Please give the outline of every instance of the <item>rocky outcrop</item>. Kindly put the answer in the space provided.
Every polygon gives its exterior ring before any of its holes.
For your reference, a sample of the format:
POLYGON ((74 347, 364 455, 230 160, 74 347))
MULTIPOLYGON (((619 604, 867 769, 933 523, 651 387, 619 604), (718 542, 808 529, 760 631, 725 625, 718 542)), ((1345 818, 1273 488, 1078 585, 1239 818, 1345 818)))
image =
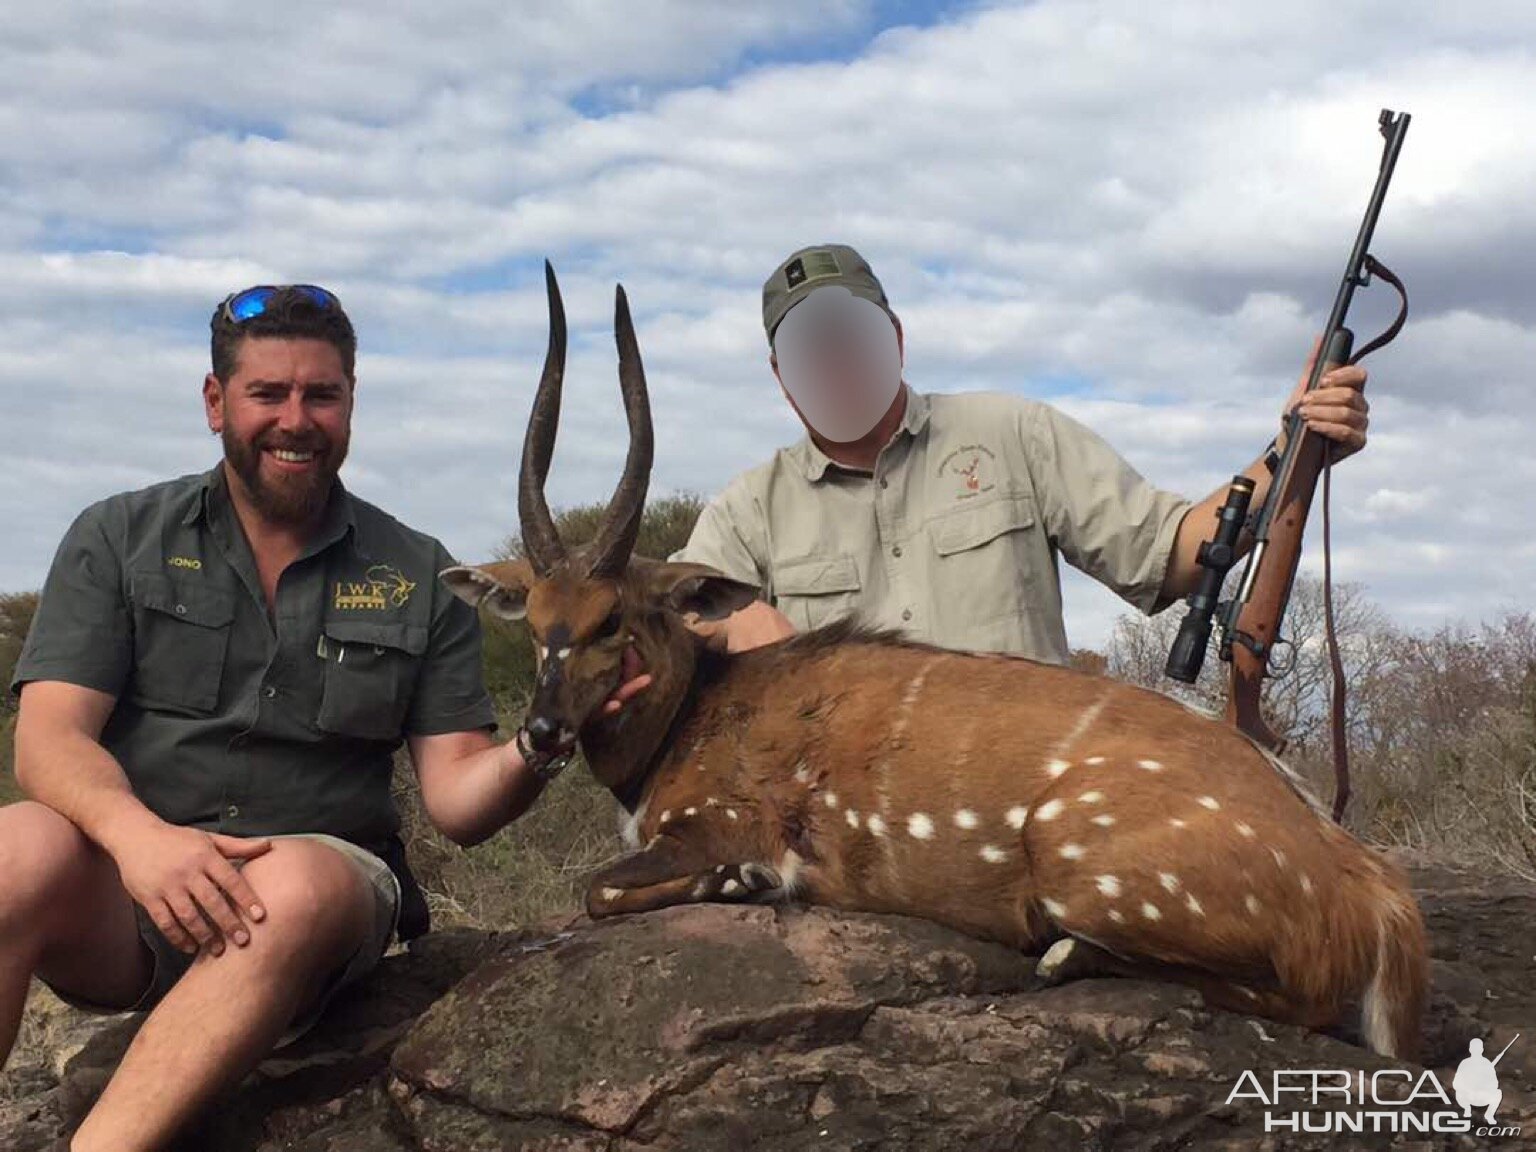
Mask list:
MULTIPOLYGON (((1228 1102, 1244 1069, 1269 1089, 1274 1069, 1377 1070, 1401 1066, 1333 1037, 1208 1009, 1195 991, 1147 982, 1098 979, 1042 988, 1029 958, 918 920, 813 909, 713 906, 679 908, 531 934, 444 933, 420 941, 333 1009, 316 1033, 271 1057, 184 1145, 224 1152, 469 1152, 513 1148, 616 1152, 645 1149, 1186 1149, 1499 1146, 1519 1139, 1426 1134, 1368 1137, 1265 1130, 1265 1111, 1288 1117, 1297 1104, 1270 1109, 1250 1094, 1228 1102)), ((1435 992, 1428 1016, 1426 1061, 1446 1087, 1471 1038, 1483 1037, 1492 1056, 1517 1030, 1524 1034, 1498 1066, 1505 1095, 1498 1122, 1536 1132, 1529 1085, 1536 1074, 1536 890, 1426 866, 1414 874, 1435 947, 1435 992)), ((0 1095, 0 1147, 29 1152, 87 1107, 132 1033, 127 1021, 98 1034, 56 1079, 44 1068, 9 1073, 0 1095)))

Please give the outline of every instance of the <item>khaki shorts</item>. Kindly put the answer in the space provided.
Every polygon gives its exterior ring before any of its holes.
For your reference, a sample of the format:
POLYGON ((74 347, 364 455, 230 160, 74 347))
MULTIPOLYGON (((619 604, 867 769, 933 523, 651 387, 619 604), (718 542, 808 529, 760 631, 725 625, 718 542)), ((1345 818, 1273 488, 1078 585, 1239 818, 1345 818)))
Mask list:
MULTIPOLYGON (((372 934, 346 964, 332 972, 317 997, 291 1024, 275 1047, 288 1045, 310 1030, 339 991, 366 976, 384 956, 396 931, 401 901, 399 882, 385 862, 373 853, 342 839, 322 833, 303 833, 266 836, 271 840, 301 838, 323 843, 339 852, 361 870, 373 892, 375 913, 372 934)), ((196 960, 196 955, 180 951, 162 934, 143 907, 135 903, 135 913, 141 939, 153 957, 153 974, 149 985, 138 1001, 128 1008, 114 1008, 87 1001, 49 985, 53 992, 68 1005, 92 1013, 146 1012, 154 1008, 196 960)))

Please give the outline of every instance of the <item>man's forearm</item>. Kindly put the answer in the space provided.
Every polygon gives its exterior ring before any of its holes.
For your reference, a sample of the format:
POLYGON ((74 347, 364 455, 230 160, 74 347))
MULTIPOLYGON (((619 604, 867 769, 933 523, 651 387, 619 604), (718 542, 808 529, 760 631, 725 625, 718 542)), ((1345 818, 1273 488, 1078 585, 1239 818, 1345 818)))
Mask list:
POLYGON ((17 723, 15 742, 16 780, 25 794, 66 817, 93 841, 115 857, 120 846, 141 831, 163 823, 133 793, 126 776, 116 759, 96 740, 72 728, 40 727, 23 712, 17 723))
POLYGON ((438 829, 457 843, 467 847, 481 842, 524 813, 539 796, 545 784, 527 766, 514 745, 510 743, 494 744, 465 756, 453 763, 441 787, 434 789, 428 814, 438 829))

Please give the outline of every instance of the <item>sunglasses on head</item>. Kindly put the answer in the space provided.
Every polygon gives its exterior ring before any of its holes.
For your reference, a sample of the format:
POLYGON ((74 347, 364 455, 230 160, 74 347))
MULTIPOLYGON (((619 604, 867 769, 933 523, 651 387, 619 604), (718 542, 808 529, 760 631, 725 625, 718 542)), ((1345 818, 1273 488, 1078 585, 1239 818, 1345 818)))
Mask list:
POLYGON ((319 308, 340 308, 340 302, 336 295, 325 288, 309 284, 296 284, 283 286, 265 285, 252 287, 232 294, 223 301, 221 308, 223 318, 229 323, 237 325, 250 320, 264 313, 278 293, 286 290, 297 292, 319 308))

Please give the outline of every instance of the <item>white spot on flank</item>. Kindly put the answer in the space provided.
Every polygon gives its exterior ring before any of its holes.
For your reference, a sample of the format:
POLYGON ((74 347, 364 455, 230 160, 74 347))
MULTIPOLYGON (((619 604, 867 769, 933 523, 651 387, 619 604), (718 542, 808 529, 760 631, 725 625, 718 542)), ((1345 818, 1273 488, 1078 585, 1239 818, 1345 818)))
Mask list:
POLYGON ((1007 860, 1007 854, 1005 850, 996 846, 988 844, 983 846, 980 850, 980 857, 985 861, 991 863, 1001 863, 1007 860))
POLYGON ((809 778, 809 767, 803 759, 798 761, 794 773, 795 780, 804 784, 809 778))
POLYGON ((1176 828, 1185 828, 1187 825, 1183 819, 1175 817, 1169 820, 1170 825, 1176 828))
POLYGON ((1284 852, 1278 848, 1270 847, 1271 854, 1274 859, 1277 866, 1283 869, 1286 865, 1287 859, 1284 852))
POLYGON ((1102 801, 1104 797, 1103 792, 1096 790, 1091 790, 1083 793, 1078 797, 1079 801, 1085 804, 1096 804, 1102 801))
POLYGON ((1058 759, 1054 759, 1047 762, 1045 766, 1047 773, 1053 778, 1058 778, 1068 770, 1070 766, 1069 762, 1058 759))
POLYGON ((1108 914, 1110 920, 1118 924, 1123 924, 1125 921, 1124 915, 1117 909, 1111 909, 1108 914))
POLYGON ((684 816, 689 817, 695 816, 698 811, 696 807, 691 806, 684 809, 684 816))
POLYGON ((1105 757, 1098 755, 1084 759, 1084 764, 1091 766, 1097 766, 1103 764, 1105 761, 1105 757))
POLYGON ((1161 919, 1161 913, 1157 906, 1149 902, 1144 902, 1141 907, 1141 912, 1144 918, 1150 921, 1155 921, 1161 919))
POLYGON ((1162 763, 1153 759, 1141 759, 1137 761, 1139 767, 1145 770, 1153 772, 1160 771, 1163 769, 1162 763))
POLYGON ((1120 880, 1114 875, 1101 875, 1095 878, 1096 887, 1102 894, 1112 897, 1120 895, 1122 888, 1120 880))
POLYGON ((1302 874, 1300 878, 1300 883, 1303 891, 1309 895, 1313 893, 1313 885, 1309 878, 1306 874, 1302 874))
POLYGON ((1213 797, 1206 795, 1198 798, 1197 802, 1207 809, 1214 811, 1220 808, 1219 802, 1213 797))
POLYGON ((964 829, 973 829, 978 826, 979 820, 977 815, 973 810, 963 808, 956 811, 953 818, 957 827, 964 829))
POLYGON ((706 799, 706 806, 718 806, 720 801, 715 797, 711 796, 706 799))
POLYGON ((1245 822, 1238 821, 1235 825, 1237 831, 1246 838, 1254 838, 1256 834, 1253 828, 1245 822))
POLYGON ((859 826, 859 817, 856 810, 850 808, 845 811, 845 818, 850 827, 857 829, 859 826))
POLYGON ((1192 914, 1200 916, 1204 915, 1203 907, 1196 897, 1192 894, 1186 893, 1185 905, 1192 914))
POLYGON ((1061 856, 1066 859, 1073 860, 1079 859, 1085 854, 1085 850, 1081 845, 1074 843, 1066 843, 1059 851, 1061 856))
POLYGON ((659 818, 659 823, 664 824, 672 818, 672 813, 670 809, 667 809, 662 812, 659 818))
POLYGON ((735 879, 727 879, 722 886, 722 893, 728 895, 732 895, 741 890, 743 886, 735 879))
POLYGON ((835 792, 829 791, 823 794, 823 802, 829 808, 836 808, 838 804, 838 797, 835 792))
POLYGON ((1180 885, 1180 881, 1176 875, 1168 872, 1159 872, 1159 879, 1162 887, 1168 892, 1173 893, 1177 891, 1180 885))
POLYGON ((604 887, 601 890, 602 899, 610 901, 616 900, 624 895, 625 890, 611 887, 604 887))
POLYGON ((1028 818, 1029 808, 1022 806, 1013 806, 1006 812, 1006 823, 1015 830, 1020 830, 1028 818))
POLYGON ((930 817, 923 813, 916 813, 908 818, 907 825, 909 834, 914 838, 924 840, 933 838, 934 826, 930 817))
POLYGON ((557 658, 561 659, 565 659, 569 657, 571 650, 569 647, 565 647, 557 651, 557 658))
POLYGON ((1059 918, 1065 915, 1067 910, 1065 905, 1059 902, 1049 898, 1042 899, 1042 905, 1045 911, 1053 917, 1059 918))
POLYGON ((1108 827, 1114 825, 1116 821, 1115 817, 1108 814, 1101 814, 1092 818, 1091 822, 1096 825, 1103 827, 1108 827))
POLYGON ((738 814, 736 810, 728 807, 725 810, 727 817, 733 821, 738 819, 738 814))
POLYGON ((1260 903, 1254 895, 1251 893, 1245 897, 1245 907, 1250 914, 1255 916, 1259 915, 1261 908, 1260 903))
POLYGON ((882 836, 887 832, 887 827, 883 818, 877 814, 873 814, 868 818, 867 825, 869 832, 876 836, 882 836))
POLYGON ((1052 799, 1037 808, 1035 812, 1036 821, 1049 821, 1054 819, 1062 810, 1064 806, 1062 801, 1058 799, 1052 799))

